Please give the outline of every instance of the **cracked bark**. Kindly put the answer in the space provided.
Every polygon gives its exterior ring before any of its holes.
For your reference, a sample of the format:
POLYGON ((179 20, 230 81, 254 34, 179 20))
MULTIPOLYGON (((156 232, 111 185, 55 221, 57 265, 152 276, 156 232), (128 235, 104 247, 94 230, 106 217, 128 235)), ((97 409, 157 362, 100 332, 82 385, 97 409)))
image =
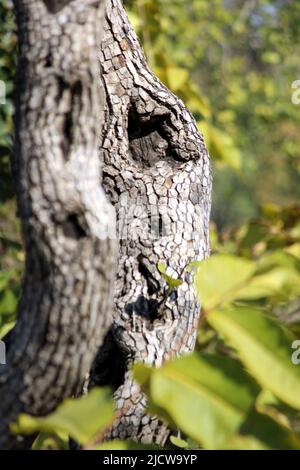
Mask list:
POLYGON ((191 261, 202 260, 209 255, 209 223, 211 196, 211 182, 209 158, 205 145, 194 120, 181 101, 162 85, 149 69, 137 38, 129 22, 120 0, 108 0, 106 20, 100 54, 101 75, 106 97, 105 113, 106 117, 102 135, 101 153, 104 161, 103 174, 103 185, 116 209, 120 242, 118 267, 114 293, 115 297, 114 323, 93 365, 90 384, 111 384, 115 391, 117 417, 111 429, 107 432, 106 439, 118 438, 165 445, 172 431, 155 417, 148 416, 146 412, 146 399, 139 387, 132 379, 130 367, 135 361, 158 366, 167 360, 192 351, 195 344, 200 308, 196 300, 192 284, 192 274, 183 270, 191 261), (156 268, 159 261, 169 266, 167 272, 170 276, 183 278, 184 282, 176 291, 170 292, 156 268))
POLYGON ((106 18, 102 29, 99 2, 74 0, 15 0, 18 17, 20 51, 14 168, 27 255, 24 285, 18 322, 9 339, 8 364, 0 379, 0 447, 25 446, 7 432, 9 422, 21 411, 36 415, 48 414, 65 396, 71 395, 82 382, 94 358, 89 384, 112 384, 115 391, 117 417, 106 438, 127 438, 164 445, 172 431, 156 418, 147 415, 145 396, 131 378, 130 367, 135 361, 160 366, 164 361, 193 350, 200 311, 192 286, 192 275, 183 269, 189 262, 203 259, 209 255, 209 222, 211 183, 209 159, 205 145, 194 120, 181 101, 162 85, 149 69, 139 43, 119 0, 107 0, 106 18), (115 243, 103 236, 110 229, 114 214, 101 188, 101 183, 117 214, 119 253, 114 292, 113 325, 110 319, 110 288, 113 284, 115 243), (170 276, 183 278, 183 284, 171 293, 157 270, 157 261, 165 262, 170 276), (101 88, 104 96, 101 106, 99 92, 101 88), (99 153, 96 142, 99 135, 101 140, 99 153))
POLYGON ((107 236, 114 222, 115 213, 102 188, 99 155, 99 133, 104 120, 100 86, 97 50, 103 30, 104 2, 91 0, 82 1, 52 0, 15 0, 19 39, 19 61, 17 79, 17 96, 15 122, 15 146, 12 166, 17 188, 18 212, 21 218, 26 254, 26 266, 17 324, 7 339, 8 343, 7 366, 0 371, 0 448, 15 448, 26 447, 26 439, 12 435, 8 427, 20 412, 43 416, 52 411, 64 398, 73 394, 79 382, 83 382, 106 332, 111 323, 112 290, 117 242, 107 236))

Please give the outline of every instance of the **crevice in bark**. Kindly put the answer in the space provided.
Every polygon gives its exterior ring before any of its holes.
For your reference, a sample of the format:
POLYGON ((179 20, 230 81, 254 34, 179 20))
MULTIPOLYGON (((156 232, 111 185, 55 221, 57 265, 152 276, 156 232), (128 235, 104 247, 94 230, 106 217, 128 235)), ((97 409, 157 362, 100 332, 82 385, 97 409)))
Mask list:
MULTIPOLYGON (((65 91, 68 90, 70 85, 69 84, 61 75, 57 75, 56 78, 58 86, 58 93, 57 100, 57 104, 59 104, 59 103, 63 97, 65 91)), ((52 66, 52 62, 51 61, 53 60, 52 53, 50 52, 47 57, 45 64, 46 69, 48 66, 49 68, 49 63, 51 64, 50 67, 52 66)))
POLYGON ((125 312, 126 312, 134 325, 135 330, 141 330, 144 321, 146 321, 147 328, 153 329, 153 323, 157 320, 160 303, 157 299, 146 297, 141 295, 137 297, 135 302, 131 304, 127 304, 125 307, 125 312))
POLYGON ((44 0, 45 5, 46 3, 47 8, 50 13, 55 14, 59 12, 61 10, 72 1, 70 0, 44 0))
POLYGON ((60 76, 57 78, 58 82, 58 91, 57 104, 60 105, 62 101, 66 103, 67 110, 65 111, 61 136, 62 140, 62 149, 65 161, 68 161, 70 157, 70 152, 74 143, 76 127, 78 126, 78 118, 81 112, 82 100, 83 86, 80 80, 77 80, 73 83, 68 83, 60 76))
MULTIPOLYGON (((188 155, 182 153, 180 148, 173 139, 177 129, 173 126, 170 112, 166 110, 160 111, 156 116, 155 111, 160 109, 158 103, 152 104, 150 109, 154 108, 151 113, 147 113, 145 108, 144 113, 138 112, 136 107, 137 103, 136 100, 130 107, 128 113, 128 136, 130 152, 133 159, 143 166, 148 167, 154 166, 158 162, 162 160, 168 161, 172 164, 176 165, 184 163, 187 159, 188 155)), ((143 104, 140 103, 139 106, 143 108, 143 104)))
POLYGON ((51 68, 53 64, 53 57, 51 53, 52 52, 49 52, 46 58, 45 63, 45 68, 51 68))
POLYGON ((159 291, 161 286, 157 279, 154 277, 151 271, 151 267, 149 265, 149 260, 146 258, 141 254, 137 257, 139 265, 138 266, 139 271, 147 282, 148 292, 150 296, 151 296, 159 291))
POLYGON ((89 386, 92 387, 95 385, 111 386, 113 391, 116 391, 123 383, 127 367, 124 358, 117 345, 114 339, 114 335, 111 329, 109 330, 97 355, 95 358, 91 371, 91 380, 89 386))
POLYGON ((168 147, 168 142, 162 137, 161 132, 165 118, 165 116, 158 116, 142 118, 133 107, 131 107, 128 114, 128 137, 130 146, 130 150, 132 158, 143 166, 150 167, 165 157, 165 151, 168 147))
POLYGON ((66 220, 63 224, 62 229, 63 227, 63 232, 65 236, 77 240, 84 238, 88 235, 87 234, 85 230, 79 220, 79 216, 77 214, 73 213, 69 214, 66 220))

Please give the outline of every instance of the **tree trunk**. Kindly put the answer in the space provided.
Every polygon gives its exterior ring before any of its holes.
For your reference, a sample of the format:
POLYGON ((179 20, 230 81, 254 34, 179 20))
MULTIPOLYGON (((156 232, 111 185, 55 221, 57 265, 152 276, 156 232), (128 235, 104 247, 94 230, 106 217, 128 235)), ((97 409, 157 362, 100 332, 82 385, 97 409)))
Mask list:
POLYGON ((64 398, 73 394, 79 383, 84 381, 97 351, 111 322, 112 289, 115 267, 116 241, 112 237, 115 214, 102 189, 99 154, 99 136, 104 119, 100 87, 97 47, 100 43, 103 26, 104 2, 91 0, 15 0, 19 39, 19 61, 17 79, 17 96, 15 120, 15 146, 12 166, 16 182, 19 214, 21 218, 26 252, 25 274, 17 324, 9 336, 7 364, 0 376, 1 395, 0 406, 0 448, 16 448, 25 446, 24 438, 11 435, 8 427, 21 411, 34 415, 44 415, 52 411, 64 398))
POLYGON ((107 14, 102 28, 100 2, 91 0, 15 0, 18 17, 20 48, 16 118, 16 142, 13 166, 17 185, 19 212, 22 219, 26 251, 26 270, 18 322, 9 339, 8 364, 0 378, 1 392, 0 448, 22 446, 8 431, 8 425, 20 411, 40 416, 52 411, 63 398, 74 393, 77 384, 81 384, 98 350, 90 376, 90 384, 112 384, 115 390, 117 418, 105 438, 127 438, 164 445, 171 432, 166 425, 146 414, 146 399, 132 378, 130 368, 136 361, 160 366, 164 361, 194 350, 200 309, 192 285, 192 274, 185 269, 190 262, 206 258, 209 253, 209 224, 211 183, 209 159, 205 145, 194 120, 181 101, 162 85, 149 69, 139 43, 119 0, 107 0, 107 14), (115 242, 106 232, 113 233, 114 214, 101 189, 101 182, 110 201, 116 210, 119 241, 119 255, 114 291, 115 307, 111 326, 110 308, 111 288, 114 278, 115 242), (158 262, 166 263, 168 276, 184 280, 178 288, 172 289, 166 283, 156 267, 158 262), (103 30, 100 54, 100 72, 97 45, 101 43, 100 34, 103 30), (102 88, 104 97, 101 105, 99 93, 102 88), (96 141, 101 136, 99 153, 96 141), (103 161, 103 179, 99 168, 103 161))
POLYGON ((190 262, 206 258, 209 253, 209 224, 211 189, 210 165, 207 150, 193 118, 181 101, 162 85, 149 69, 137 38, 131 27, 120 0, 108 0, 106 21, 100 56, 101 74, 106 96, 105 114, 106 118, 103 131, 101 151, 104 160, 103 185, 117 211, 117 224, 120 241, 119 258, 115 288, 115 309, 113 326, 93 366, 91 384, 112 384, 115 389, 117 419, 105 438, 127 438, 148 443, 165 444, 171 431, 157 419, 146 414, 146 399, 132 379, 130 366, 136 362, 159 366, 165 361, 193 350, 195 343, 200 309, 196 299, 192 283, 192 274, 184 269, 190 262), (166 273, 175 278, 182 278, 184 282, 176 289, 169 289, 156 267, 158 262, 163 262, 168 268, 166 273))

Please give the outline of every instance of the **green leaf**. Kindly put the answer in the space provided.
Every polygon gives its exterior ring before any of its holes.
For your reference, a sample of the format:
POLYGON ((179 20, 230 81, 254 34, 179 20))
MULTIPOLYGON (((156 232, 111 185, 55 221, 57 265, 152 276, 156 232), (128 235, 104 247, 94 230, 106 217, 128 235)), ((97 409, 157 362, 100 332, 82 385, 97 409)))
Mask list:
POLYGON ((221 357, 210 355, 195 354, 166 364, 161 369, 151 369, 141 365, 135 366, 135 375, 150 398, 150 410, 178 427, 186 434, 208 449, 221 448, 230 436, 238 430, 254 403, 259 391, 258 387, 241 367, 240 363, 230 358, 221 357))
POLYGON ((300 442, 299 437, 292 433, 290 429, 284 426, 282 426, 270 417, 259 413, 254 410, 249 413, 249 414, 239 430, 239 434, 234 435, 225 445, 223 449, 246 450, 295 450, 300 449, 300 442))
POLYGON ((9 270, 5 271, 1 271, 0 274, 0 291, 4 289, 7 285, 11 279, 13 279, 14 274, 15 276, 15 271, 13 270, 9 270))
POLYGON ((196 292, 205 310, 210 310, 223 303, 231 301, 235 299, 238 291, 246 284, 254 273, 257 265, 252 261, 228 255, 215 255, 210 258, 202 262, 197 271, 194 280, 196 292))
POLYGON ((9 321, 2 324, 1 323, 0 332, 0 339, 4 338, 7 333, 15 326, 15 321, 9 321))
POLYGON ((188 263, 185 268, 185 269, 187 272, 191 272, 195 270, 201 266, 202 262, 203 261, 195 261, 188 263))
POLYGON ((279 267, 271 270, 267 273, 255 276, 249 280, 248 284, 237 292, 236 297, 237 300, 255 300, 263 298, 268 298, 275 297, 280 295, 287 300, 296 296, 299 291, 300 276, 288 269, 279 267))
POLYGON ((267 297, 275 297, 281 295, 282 298, 287 300, 296 296, 299 292, 300 276, 300 263, 298 259, 292 255, 281 251, 274 251, 276 252, 264 254, 259 260, 256 273, 243 289, 241 289, 237 296, 238 300, 253 299, 251 300, 267 297))
POLYGON ((196 291, 206 310, 210 310, 222 304, 238 300, 241 301, 258 300, 264 298, 277 298, 280 296, 280 300, 288 300, 295 297, 299 289, 300 279, 300 264, 298 259, 288 253, 278 252, 263 256, 260 260, 257 267, 255 262, 242 258, 226 255, 216 255, 205 261, 200 263, 195 278, 195 283, 196 291))
POLYGON ((157 265, 157 267, 163 278, 168 285, 170 289, 174 289, 178 287, 183 284, 183 280, 181 279, 179 279, 173 278, 166 273, 167 267, 164 263, 160 262, 157 265))
POLYGON ((57 433, 54 435, 47 433, 39 433, 32 446, 30 450, 69 450, 69 435, 62 433, 57 433))
POLYGON ((182 449, 187 449, 189 446, 187 442, 175 436, 171 436, 170 439, 171 443, 175 446, 182 449))
POLYGON ((24 414, 19 415, 17 422, 11 425, 12 431, 16 433, 31 434, 38 432, 54 433, 57 432, 65 432, 80 443, 85 444, 89 442, 96 434, 109 425, 113 418, 113 404, 110 390, 105 388, 101 389, 95 387, 89 394, 77 399, 69 399, 59 406, 55 412, 43 418, 37 418, 24 414))
POLYGON ((290 274, 294 273, 300 275, 300 263, 299 259, 291 254, 285 252, 281 250, 277 250, 271 253, 268 253, 261 257, 258 264, 258 274, 263 274, 268 272, 275 268, 279 268, 289 270, 290 274))
POLYGON ((240 242, 240 250, 244 251, 250 249, 250 250, 254 248, 256 244, 266 240, 269 234, 269 227, 265 224, 259 221, 253 221, 248 223, 248 224, 244 226, 244 231, 243 236, 240 242))
POLYGON ((195 83, 189 80, 185 85, 186 97, 185 101, 188 108, 191 112, 196 113, 200 113, 205 119, 210 120, 212 112, 211 109, 211 105, 208 99, 195 83))
POLYGON ((300 243, 298 242, 299 243, 295 243, 285 248, 285 252, 286 252, 292 255, 298 259, 300 260, 300 243))
POLYGON ((277 53, 272 51, 268 51, 263 54, 262 59, 266 62, 270 64, 276 64, 280 63, 281 59, 280 55, 277 53))
POLYGON ((287 416, 287 409, 295 415, 299 412, 289 407, 281 401, 271 392, 269 390, 263 389, 259 395, 256 401, 256 410, 271 417, 273 419, 280 424, 287 427, 289 426, 289 420, 287 416))
POLYGON ((183 68, 181 68, 174 66, 168 66, 165 71, 167 79, 167 84, 170 88, 175 93, 187 82, 189 78, 189 74, 187 70, 183 68))
POLYGON ((7 288, 0 295, 0 315, 10 315, 14 313, 15 313, 17 307, 18 301, 18 299, 15 294, 12 290, 7 288))
POLYGON ((199 129, 203 134, 210 153, 213 159, 220 162, 224 165, 226 165, 234 170, 239 171, 242 165, 242 160, 240 152, 236 147, 231 137, 227 134, 206 121, 200 121, 198 124, 199 129))
POLYGON ((275 320, 265 315, 260 311, 244 307, 235 308, 231 307, 211 312, 208 316, 208 321, 212 327, 227 338, 229 342, 237 351, 242 361, 261 386, 272 392, 283 401, 292 407, 300 409, 300 367, 294 366, 291 360, 292 351, 291 346, 294 339, 287 334, 275 320))
POLYGON ((252 440, 252 445, 256 445, 256 449, 267 450, 275 449, 280 450, 293 450, 300 449, 300 442, 299 437, 292 433, 290 429, 281 425, 269 416, 257 412, 253 409, 249 414, 240 429, 240 435, 245 436, 248 440, 248 444, 252 440))

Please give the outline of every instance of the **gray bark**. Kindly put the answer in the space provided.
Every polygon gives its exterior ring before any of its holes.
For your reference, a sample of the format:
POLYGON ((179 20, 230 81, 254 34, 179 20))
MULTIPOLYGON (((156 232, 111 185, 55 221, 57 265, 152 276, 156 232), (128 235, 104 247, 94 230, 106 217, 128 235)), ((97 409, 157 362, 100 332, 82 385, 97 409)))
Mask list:
POLYGON ((0 376, 0 448, 18 448, 26 445, 22 437, 17 438, 9 432, 9 425, 21 411, 33 415, 44 415, 52 411, 64 398, 73 394, 79 383, 84 381, 96 353, 111 322, 112 290, 115 266, 116 241, 107 236, 114 223, 115 214, 102 189, 98 147, 103 115, 97 49, 103 30, 104 2, 89 0, 83 1, 15 0, 19 41, 19 56, 13 166, 18 198, 18 211, 21 218, 26 252, 26 262, 22 296, 19 308, 17 325, 9 336, 7 364, 0 376))
POLYGON ((164 424, 146 414, 146 398, 131 378, 130 367, 135 361, 158 366, 167 360, 192 351, 195 344, 200 308, 196 299, 192 283, 192 274, 184 270, 191 261, 202 260, 209 255, 209 223, 211 196, 211 181, 209 157, 203 139, 198 130, 195 121, 182 102, 157 79, 148 67, 138 40, 128 20, 120 0, 108 0, 107 15, 100 56, 103 83, 106 94, 106 119, 103 131, 101 151, 104 159, 103 186, 117 210, 120 242, 117 275, 115 286, 115 306, 113 326, 93 366, 91 384, 112 384, 115 389, 117 417, 106 438, 127 438, 148 443, 165 444, 171 432, 164 424), (175 278, 181 278, 185 281, 178 289, 171 291, 163 280, 157 268, 158 261, 168 265, 168 274, 175 278))
POLYGON ((10 338, 9 361, 6 371, 0 378, 1 392, 0 448, 16 446, 16 440, 7 431, 8 423, 21 411, 36 415, 48 413, 66 396, 71 395, 82 382, 94 357, 89 386, 110 384, 115 388, 116 418, 105 438, 125 438, 164 445, 172 431, 155 417, 147 416, 146 398, 131 376, 130 367, 135 361, 160 366, 164 361, 194 350, 200 309, 194 293, 191 274, 184 269, 191 261, 202 260, 209 255, 209 224, 211 185, 209 157, 202 137, 193 118, 181 101, 162 85, 149 69, 137 38, 131 27, 120 0, 107 0, 106 18, 102 29, 99 2, 87 1, 16 0, 21 49, 20 54, 14 168, 27 255, 25 280, 18 322, 10 338), (113 220, 111 203, 116 211, 119 242, 119 254, 114 290, 113 325, 110 316, 110 287, 113 283, 115 242, 103 236, 113 220), (158 262, 166 263, 169 276, 183 278, 183 284, 174 290, 169 289, 156 267, 158 262), (101 183, 110 202, 108 203, 101 189, 101 183), (97 139, 100 135, 101 142, 97 153, 97 139), (103 105, 98 94, 103 89, 103 105), (99 170, 103 161, 103 178, 99 170))

